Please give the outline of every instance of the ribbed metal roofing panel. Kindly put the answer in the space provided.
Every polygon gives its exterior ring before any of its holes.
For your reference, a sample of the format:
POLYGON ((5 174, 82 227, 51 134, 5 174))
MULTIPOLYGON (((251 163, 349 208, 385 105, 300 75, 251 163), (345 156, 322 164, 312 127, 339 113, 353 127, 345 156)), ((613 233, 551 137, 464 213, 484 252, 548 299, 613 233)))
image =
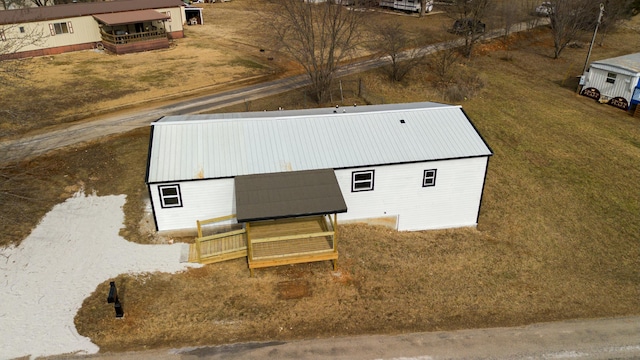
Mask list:
POLYGON ((194 115, 165 117, 153 123, 153 132, 147 182, 151 183, 172 181, 232 177, 244 175, 319 169, 360 167, 492 155, 491 151, 459 106, 428 103, 413 103, 382 106, 363 106, 355 108, 321 109, 215 115, 194 115))
POLYGON ((619 72, 624 73, 630 76, 637 76, 640 72, 640 53, 633 53, 635 54, 630 54, 613 58, 599 60, 592 63, 590 67, 598 68, 609 71, 615 71, 619 72))

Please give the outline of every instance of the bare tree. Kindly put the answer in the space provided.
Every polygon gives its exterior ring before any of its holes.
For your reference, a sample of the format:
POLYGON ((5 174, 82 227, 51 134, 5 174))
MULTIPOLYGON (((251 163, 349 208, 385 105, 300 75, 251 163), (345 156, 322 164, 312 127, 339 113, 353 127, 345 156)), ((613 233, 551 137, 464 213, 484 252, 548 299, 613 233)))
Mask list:
POLYGON ((580 39, 584 32, 593 29, 598 19, 599 9, 599 5, 597 1, 589 0, 551 0, 550 5, 549 17, 554 46, 554 59, 559 58, 562 51, 571 43, 580 39))
POLYGON ((317 102, 324 102, 328 97, 333 80, 340 63, 353 54, 359 44, 359 28, 364 14, 353 7, 348 8, 336 4, 332 1, 317 4, 295 0, 273 0, 272 5, 272 15, 265 20, 265 24, 276 43, 277 47, 285 52, 303 67, 312 84, 312 90, 317 102))
POLYGON ((516 2, 512 1, 502 2, 501 9, 501 24, 504 29, 504 32, 502 36, 502 41, 504 46, 507 53, 506 58, 510 60, 509 49, 509 36, 510 38, 512 28, 518 20, 519 6, 516 2))
POLYGON ((429 67, 433 73, 436 75, 438 83, 447 83, 450 79, 451 75, 451 71, 454 66, 459 60, 460 54, 455 46, 445 45, 441 45, 428 56, 428 61, 429 67))
POLYGON ((27 3, 31 4, 31 0, 0 0, 0 6, 2 6, 2 9, 7 10, 13 9, 24 8, 28 6, 27 3))
POLYGON ((414 68, 424 62, 424 57, 420 53, 420 49, 417 43, 401 25, 399 22, 391 22, 374 25, 373 30, 374 35, 370 48, 380 55, 381 58, 389 60, 388 64, 382 67, 391 81, 402 81, 407 74, 414 68))
POLYGON ((631 16, 632 0, 603 0, 602 3, 605 9, 604 15, 599 26, 600 34, 600 40, 598 44, 601 46, 604 44, 604 40, 607 34, 615 30, 620 23, 631 16))
POLYGON ((0 25, 0 85, 5 86, 14 86, 16 80, 22 79, 27 72, 22 60, 17 59, 17 53, 33 45, 38 45, 43 41, 44 37, 41 29, 37 27, 31 27, 12 24, 10 25, 0 25))
POLYGON ((467 58, 471 57, 472 51, 475 44, 481 37, 485 30, 484 20, 490 10, 492 4, 492 0, 455 0, 451 10, 455 20, 453 31, 463 36, 465 41, 462 49, 463 53, 467 58))
POLYGON ((36 6, 40 7, 44 6, 48 6, 55 5, 55 1, 53 0, 31 0, 36 6))

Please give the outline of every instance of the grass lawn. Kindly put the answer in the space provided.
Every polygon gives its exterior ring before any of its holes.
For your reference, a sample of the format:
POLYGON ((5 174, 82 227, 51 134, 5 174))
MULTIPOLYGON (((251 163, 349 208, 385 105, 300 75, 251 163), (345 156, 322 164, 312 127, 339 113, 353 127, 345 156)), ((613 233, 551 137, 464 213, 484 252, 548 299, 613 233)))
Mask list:
MULTIPOLYGON (((110 281, 100 284, 74 319, 80 334, 87 336, 104 351, 111 351, 265 340, 281 340, 374 333, 391 333, 518 325, 555 320, 640 314, 640 183, 640 120, 625 112, 575 94, 577 74, 581 72, 587 48, 568 48, 557 61, 551 58, 550 36, 543 31, 532 37, 521 36, 507 50, 499 44, 483 44, 473 58, 458 65, 455 71, 474 74, 485 85, 461 104, 496 154, 490 159, 478 228, 400 233, 388 229, 364 225, 342 226, 337 273, 328 262, 260 269, 251 279, 245 260, 235 260, 177 274, 120 275, 117 279, 127 317, 115 320, 112 308, 104 304, 110 281), (297 297, 286 296, 292 287, 299 289, 297 297)), ((149 129, 139 129, 112 139, 62 150, 54 154, 5 169, 4 174, 23 187, 22 198, 5 205, 5 211, 23 216, 2 215, 10 236, 20 237, 51 207, 81 187, 99 194, 127 194, 125 237, 141 242, 155 242, 157 238, 140 230, 146 188, 144 181, 149 129)), ((389 84, 377 70, 359 75, 369 88, 388 102, 443 101, 441 94, 433 88, 428 67, 416 69, 404 83, 389 84)), ((638 32, 623 28, 607 38, 604 46, 594 48, 592 60, 638 51, 638 32)), ((256 108, 269 108, 295 97, 287 95, 254 102, 256 108)))

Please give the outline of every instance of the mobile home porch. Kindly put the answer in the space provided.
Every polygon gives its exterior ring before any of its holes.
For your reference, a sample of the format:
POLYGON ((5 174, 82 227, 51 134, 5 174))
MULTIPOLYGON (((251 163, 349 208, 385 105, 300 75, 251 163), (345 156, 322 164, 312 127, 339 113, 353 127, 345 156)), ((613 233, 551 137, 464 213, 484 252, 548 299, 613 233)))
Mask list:
POLYGON ((251 175, 235 177, 237 214, 197 222, 198 236, 190 251, 190 261, 205 263, 217 262, 246 256, 251 275, 254 269, 289 264, 331 260, 335 269, 338 256, 337 246, 337 212, 346 212, 346 205, 333 170, 332 169, 251 175), (227 221, 235 217, 238 223, 223 232, 208 234, 207 226, 220 222, 227 221))

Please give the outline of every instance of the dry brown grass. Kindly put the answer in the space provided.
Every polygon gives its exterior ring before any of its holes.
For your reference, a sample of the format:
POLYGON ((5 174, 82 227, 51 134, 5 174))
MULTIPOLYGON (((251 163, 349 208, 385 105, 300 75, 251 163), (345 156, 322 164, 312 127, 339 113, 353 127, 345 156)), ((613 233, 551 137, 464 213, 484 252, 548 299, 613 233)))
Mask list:
MULTIPOLYGON (((463 66, 475 69, 487 82, 479 96, 463 103, 467 111, 494 150, 489 169, 478 230, 470 229, 405 233, 363 225, 344 226, 341 231, 339 270, 333 273, 327 262, 258 270, 256 278, 249 278, 245 260, 237 260, 175 275, 122 276, 117 280, 125 289, 125 322, 113 320, 112 309, 103 303, 108 282, 101 284, 79 313, 75 321, 81 333, 92 338, 104 351, 264 340, 277 340, 371 333, 388 333, 518 325, 543 321, 639 314, 637 269, 639 265, 640 190, 636 180, 640 177, 640 132, 638 120, 621 111, 573 94, 576 83, 570 70, 583 60, 583 51, 574 48, 560 61, 551 60, 548 44, 542 43, 513 50, 511 61, 503 61, 503 52, 488 52, 463 66)), ((426 75, 418 70, 407 84, 391 86, 376 72, 362 75, 368 83, 382 85, 376 89, 391 101, 427 101, 428 85, 417 81, 426 75)), ((622 32, 607 47, 596 49, 595 57, 608 57, 626 52, 624 46, 636 33, 622 32)))
MULTIPOLYGON (((478 229, 465 229, 404 233, 363 225, 342 226, 337 273, 327 262, 261 269, 250 279, 245 259, 215 264, 173 275, 161 274, 121 275, 116 279, 126 315, 118 321, 105 301, 109 280, 99 285, 93 295, 86 299, 75 320, 78 331, 107 351, 265 340, 279 340, 372 333, 389 333, 516 325, 564 319, 640 314, 638 269, 640 265, 640 120, 618 110, 574 94, 576 83, 587 49, 567 49, 560 60, 553 60, 548 38, 537 36, 516 41, 508 53, 491 43, 477 50, 479 55, 459 66, 462 70, 476 73, 486 84, 475 97, 463 102, 464 108, 496 154, 490 161, 478 229)), ((140 242, 154 242, 140 233, 141 208, 146 192, 143 182, 149 129, 141 129, 107 141, 68 149, 15 167, 31 189, 25 194, 37 200, 4 205, 8 210, 25 212, 11 221, 32 226, 47 209, 82 185, 100 194, 127 194, 125 235, 140 242)), ((370 88, 389 102, 440 101, 442 94, 432 89, 428 69, 419 69, 403 84, 390 84, 376 71, 360 75, 370 88)), ((609 37, 604 47, 595 47, 592 60, 638 51, 638 32, 623 30, 609 37)), ((253 102, 256 109, 287 102, 280 97, 253 102)))

